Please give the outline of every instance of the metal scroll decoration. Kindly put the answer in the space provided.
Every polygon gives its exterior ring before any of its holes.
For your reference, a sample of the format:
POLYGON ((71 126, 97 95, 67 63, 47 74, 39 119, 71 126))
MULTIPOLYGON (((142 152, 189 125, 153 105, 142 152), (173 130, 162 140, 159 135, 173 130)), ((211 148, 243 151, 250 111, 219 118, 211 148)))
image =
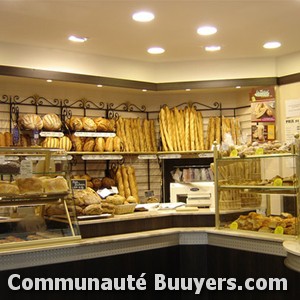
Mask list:
MULTIPOLYGON (((88 109, 95 110, 105 110, 105 103, 103 102, 99 102, 98 104, 92 101, 85 98, 83 98, 76 101, 69 105, 69 100, 64 100, 63 103, 63 107, 70 109, 74 108, 78 108, 83 110, 83 116, 85 117, 88 109)), ((73 115, 68 112, 67 114, 66 112, 66 116, 70 117, 73 115)))
POLYGON ((125 102, 116 106, 112 103, 109 103, 107 106, 107 118, 112 119, 112 118, 117 119, 119 118, 119 113, 117 112, 146 112, 146 106, 143 105, 139 107, 136 105, 129 102, 125 102))
MULTIPOLYGON (((199 102, 185 102, 180 104, 179 104, 173 107, 179 108, 184 107, 182 108, 189 107, 194 107, 196 111, 214 110, 222 110, 222 106, 221 102, 215 102, 211 105, 204 104, 199 102)), ((161 108, 162 108, 167 105, 162 105, 161 108)))

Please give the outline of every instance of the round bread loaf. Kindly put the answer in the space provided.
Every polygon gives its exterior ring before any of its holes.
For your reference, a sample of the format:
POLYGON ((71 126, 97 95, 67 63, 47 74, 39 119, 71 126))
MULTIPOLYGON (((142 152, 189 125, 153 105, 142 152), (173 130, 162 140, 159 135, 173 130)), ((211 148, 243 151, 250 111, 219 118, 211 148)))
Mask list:
POLYGON ((109 120, 102 117, 97 117, 99 118, 95 118, 94 121, 97 127, 97 131, 110 131, 111 125, 109 120))
POLYGON ((60 148, 60 142, 58 138, 51 137, 47 137, 42 143, 42 147, 47 148, 60 148))
POLYGON ((69 121, 69 126, 71 130, 76 131, 81 131, 83 129, 83 125, 81 119, 78 117, 76 117, 72 116, 69 121))
POLYGON ((43 127, 45 130, 52 131, 57 131, 61 129, 62 123, 59 117, 55 114, 45 114, 42 119, 43 123, 43 127))
POLYGON ((63 136, 63 137, 59 139, 59 148, 63 149, 67 151, 70 151, 72 147, 72 143, 69 137, 65 136, 63 136))
POLYGON ((83 147, 83 151, 88 152, 93 152, 95 144, 95 139, 93 138, 87 138, 85 142, 83 147))
POLYGON ((40 116, 36 114, 26 114, 22 116, 21 116, 19 120, 19 123, 22 128, 30 130, 41 130, 43 127, 43 122, 40 116))
POLYGON ((83 117, 82 119, 83 129, 86 131, 96 131, 97 127, 97 126, 93 119, 92 119, 88 117, 83 117))

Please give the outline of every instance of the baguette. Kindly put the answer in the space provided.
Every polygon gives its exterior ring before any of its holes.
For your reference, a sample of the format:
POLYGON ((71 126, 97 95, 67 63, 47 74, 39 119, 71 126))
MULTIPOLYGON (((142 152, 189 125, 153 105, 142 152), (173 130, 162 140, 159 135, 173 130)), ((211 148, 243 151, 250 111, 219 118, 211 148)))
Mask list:
POLYGON ((131 194, 129 183, 128 175, 127 170, 127 169, 123 164, 121 168, 123 182, 124 186, 124 193, 126 198, 128 198, 131 194))
POLYGON ((135 197, 135 198, 138 204, 141 201, 139 201, 137 185, 136 180, 135 171, 133 167, 131 166, 129 166, 128 168, 127 166, 128 178, 131 194, 131 196, 135 197))
POLYGON ((125 193, 123 180, 121 171, 120 166, 117 170, 116 174, 116 178, 118 190, 119 195, 124 196, 125 196, 125 193))

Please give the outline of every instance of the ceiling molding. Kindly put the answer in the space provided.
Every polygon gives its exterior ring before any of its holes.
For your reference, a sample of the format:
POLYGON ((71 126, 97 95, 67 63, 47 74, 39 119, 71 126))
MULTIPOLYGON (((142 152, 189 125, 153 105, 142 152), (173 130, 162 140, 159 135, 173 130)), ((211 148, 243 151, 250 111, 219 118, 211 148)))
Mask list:
POLYGON ((151 91, 169 91, 176 90, 195 89, 218 88, 223 88, 240 86, 244 87, 249 86, 259 86, 278 85, 282 85, 291 83, 300 82, 300 73, 293 74, 281 77, 270 77, 254 78, 232 79, 212 80, 202 81, 174 82, 156 83, 114 78, 80 74, 34 69, 9 66, 0 66, 0 75, 39 79, 50 79, 58 81, 88 84, 96 85, 100 84, 104 86, 138 89, 145 89, 151 91))

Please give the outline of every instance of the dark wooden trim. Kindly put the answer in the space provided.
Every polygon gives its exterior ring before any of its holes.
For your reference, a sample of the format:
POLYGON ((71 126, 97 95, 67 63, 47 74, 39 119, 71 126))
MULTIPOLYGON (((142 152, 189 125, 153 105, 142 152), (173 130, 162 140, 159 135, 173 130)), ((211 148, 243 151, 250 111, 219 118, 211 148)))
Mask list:
POLYGON ((277 84, 280 85, 290 84, 293 83, 300 82, 300 73, 297 73, 293 74, 280 77, 278 77, 277 84))
POLYGON ((0 75, 20 77, 39 79, 50 79, 58 81, 71 82, 89 84, 93 84, 95 85, 100 84, 104 86, 119 87, 125 88, 140 89, 145 89, 149 90, 156 91, 157 87, 156 83, 138 81, 106 77, 88 75, 71 73, 51 71, 34 69, 16 67, 6 66, 0 66, 0 75))
POLYGON ((266 86, 290 84, 291 83, 300 82, 300 73, 293 74, 281 77, 244 78, 240 79, 205 80, 201 81, 171 82, 155 83, 107 77, 62 72, 43 70, 9 66, 0 66, 0 75, 39 79, 50 79, 58 81, 79 83, 96 85, 101 84, 105 86, 136 89, 145 89, 151 91, 164 91, 192 89, 221 88, 231 88, 237 86, 266 86))
POLYGON ((247 86, 262 86, 277 85, 277 77, 266 77, 264 78, 255 78, 233 79, 215 80, 201 81, 179 82, 159 83, 157 89, 158 91, 179 90, 183 90, 187 88, 194 89, 217 88, 224 88, 240 86, 244 87, 247 86))

